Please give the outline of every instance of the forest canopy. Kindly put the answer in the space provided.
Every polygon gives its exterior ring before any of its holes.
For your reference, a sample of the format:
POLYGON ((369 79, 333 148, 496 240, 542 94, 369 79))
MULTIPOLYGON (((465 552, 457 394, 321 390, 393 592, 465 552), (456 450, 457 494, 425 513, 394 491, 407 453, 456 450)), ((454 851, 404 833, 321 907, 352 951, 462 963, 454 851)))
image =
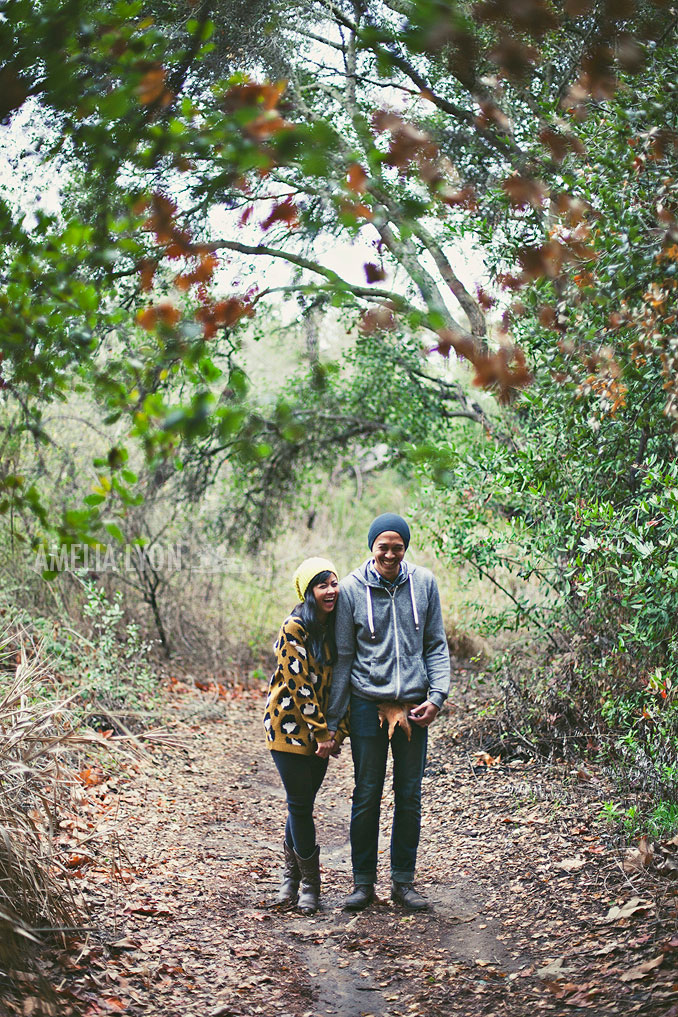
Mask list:
MULTIPOLYGON (((525 0, 247 3, 115 3, 6 0, 0 6, 0 116, 10 144, 2 183, 0 504, 8 542, 44 548, 148 541, 147 508, 161 493, 199 507, 219 477, 228 477, 228 497, 212 521, 216 533, 259 541, 272 531, 305 474, 342 467, 379 448, 378 460, 417 478, 420 515, 444 563, 480 575, 507 599, 484 625, 527 630, 547 648, 537 671, 551 731, 613 724, 623 731, 635 761, 676 789, 675 724, 670 704, 676 675, 678 343, 675 310, 678 232, 676 15, 669 3, 525 0), (272 398, 262 398, 248 378, 242 342, 252 336, 264 350, 275 318, 296 321, 308 338, 307 366, 272 398), (84 399, 98 426, 94 486, 56 484, 48 460, 59 446, 50 408, 84 399), (350 341, 340 362, 318 355, 317 333, 339 321, 350 341), (29 191, 57 180, 58 206, 46 211, 29 191), (339 272, 333 248, 353 244, 354 264, 339 272)), ((156 592, 144 592, 167 644, 156 592)))

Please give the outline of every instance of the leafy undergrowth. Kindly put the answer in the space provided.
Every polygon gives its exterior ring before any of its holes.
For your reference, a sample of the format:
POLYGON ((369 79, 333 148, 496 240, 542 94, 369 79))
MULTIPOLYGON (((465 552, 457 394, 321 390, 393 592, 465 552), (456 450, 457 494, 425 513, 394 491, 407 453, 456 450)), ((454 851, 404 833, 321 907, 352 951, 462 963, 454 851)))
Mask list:
MULTIPOLYGON (((91 915, 90 930, 43 958, 43 973, 59 992, 59 1015, 124 1013, 134 1017, 234 1017, 274 1013, 280 1017, 386 1017, 501 1014, 522 1017, 531 1012, 678 1015, 678 938, 677 885, 642 858, 631 864, 609 839, 599 811, 609 791, 600 772, 518 759, 505 761, 474 747, 461 691, 431 730, 418 884, 432 902, 431 913, 410 916, 389 902, 387 849, 381 856, 377 904, 355 917, 340 910, 351 884, 347 832, 351 787, 350 748, 332 764, 316 808, 322 846, 323 908, 313 919, 270 906, 279 876, 284 806, 282 789, 261 737, 262 690, 231 690, 215 685, 201 692, 187 682, 173 682, 168 697, 164 741, 151 742, 114 775, 93 765, 72 814, 61 825, 60 850, 69 852, 81 907, 91 915)), ((8 1015, 49 1013, 38 994, 5 997, 8 1015)), ((386 824, 393 804, 387 791, 383 811, 386 824)))
POLYGON ((587 765, 605 766, 609 774, 610 797, 603 803, 604 815, 621 837, 630 838, 647 834, 656 840, 667 840, 678 832, 678 707, 674 688, 653 680, 619 674, 614 683, 598 664, 593 667, 594 652, 582 652, 580 638, 574 651, 548 655, 543 648, 515 648, 497 659, 484 673, 474 674, 473 681, 477 686, 476 733, 482 747, 491 755, 535 757, 544 759, 565 758, 587 765))

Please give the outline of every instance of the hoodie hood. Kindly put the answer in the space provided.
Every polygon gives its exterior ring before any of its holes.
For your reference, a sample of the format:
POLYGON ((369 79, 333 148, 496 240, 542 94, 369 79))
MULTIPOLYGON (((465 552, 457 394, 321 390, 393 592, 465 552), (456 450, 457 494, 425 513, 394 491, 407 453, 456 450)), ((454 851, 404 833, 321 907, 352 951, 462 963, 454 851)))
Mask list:
POLYGON ((383 581, 374 564, 374 558, 369 558, 363 564, 353 571, 352 575, 356 577, 362 584, 381 589, 388 589, 399 586, 406 582, 409 574, 416 569, 416 566, 411 566, 403 559, 400 564, 400 571, 395 581, 391 584, 383 581))
POLYGON ((373 559, 369 559, 351 574, 365 587, 367 619, 372 642, 376 640, 376 635, 372 597, 372 589, 385 590, 388 595, 392 597, 397 588, 407 583, 409 588, 415 631, 419 632, 419 618, 413 584, 413 575, 416 570, 416 566, 410 566, 403 560, 401 564, 401 570, 395 582, 387 585, 381 582, 379 574, 373 564, 373 559))

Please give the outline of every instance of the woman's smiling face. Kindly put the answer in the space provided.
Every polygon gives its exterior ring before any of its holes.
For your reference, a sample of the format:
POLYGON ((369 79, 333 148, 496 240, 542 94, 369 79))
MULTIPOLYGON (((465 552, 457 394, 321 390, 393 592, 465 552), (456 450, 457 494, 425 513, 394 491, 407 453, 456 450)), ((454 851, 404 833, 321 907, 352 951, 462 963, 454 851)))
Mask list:
POLYGON ((313 593, 319 618, 322 618, 330 614, 334 609, 337 600, 339 589, 338 577, 332 572, 328 578, 313 586, 313 593))

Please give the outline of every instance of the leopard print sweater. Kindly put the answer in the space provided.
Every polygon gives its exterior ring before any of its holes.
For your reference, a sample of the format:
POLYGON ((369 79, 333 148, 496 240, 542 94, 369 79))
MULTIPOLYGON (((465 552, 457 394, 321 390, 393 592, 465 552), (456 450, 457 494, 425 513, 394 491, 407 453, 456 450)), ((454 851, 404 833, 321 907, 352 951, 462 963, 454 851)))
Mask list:
MULTIPOLYGON (((275 645, 277 665, 270 682, 264 717, 264 726, 269 749, 308 755, 314 755, 317 741, 326 741, 329 736, 325 716, 332 673, 331 665, 315 658, 307 647, 307 633, 300 619, 292 614, 283 623, 275 645)), ((346 730, 343 721, 336 736, 338 743, 345 737, 346 730)))

